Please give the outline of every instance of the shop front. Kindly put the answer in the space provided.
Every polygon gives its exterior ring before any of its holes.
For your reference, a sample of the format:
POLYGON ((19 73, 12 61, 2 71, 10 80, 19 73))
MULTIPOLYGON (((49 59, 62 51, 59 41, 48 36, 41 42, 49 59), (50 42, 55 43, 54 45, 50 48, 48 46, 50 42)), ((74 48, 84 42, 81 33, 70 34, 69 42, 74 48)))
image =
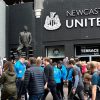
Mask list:
POLYGON ((100 0, 91 0, 91 2, 90 2, 86 0, 60 0, 44 0, 43 10, 42 10, 40 18, 35 18, 35 14, 32 7, 32 4, 26 4, 9 6, 8 12, 8 16, 11 15, 10 17, 7 17, 8 21, 7 28, 9 25, 9 31, 7 31, 7 37, 9 41, 7 41, 9 47, 8 52, 13 48, 17 48, 18 46, 18 33, 23 30, 22 29, 23 25, 27 25, 29 28, 29 30, 32 34, 33 39, 32 42, 32 46, 34 50, 34 56, 41 56, 45 57, 46 56, 55 59, 62 59, 65 57, 80 57, 81 60, 91 61, 92 60, 99 60, 100 52, 100 0))
POLYGON ((76 45, 75 48, 75 56, 79 58, 80 60, 85 61, 100 61, 100 45, 95 45, 97 44, 93 45, 94 44, 90 45, 76 45))

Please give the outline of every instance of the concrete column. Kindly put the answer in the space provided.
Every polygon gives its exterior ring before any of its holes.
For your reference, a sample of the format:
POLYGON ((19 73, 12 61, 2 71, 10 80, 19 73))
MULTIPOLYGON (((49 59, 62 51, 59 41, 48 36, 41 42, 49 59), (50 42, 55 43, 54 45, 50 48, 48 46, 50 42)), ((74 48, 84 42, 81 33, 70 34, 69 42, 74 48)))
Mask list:
POLYGON ((6 53, 6 5, 4 1, 2 0, 0 0, 0 57, 5 57, 6 53))
POLYGON ((34 7, 35 11, 37 9, 43 9, 43 4, 44 0, 34 0, 34 7))
POLYGON ((43 4, 44 0, 34 0, 34 6, 35 14, 36 18, 40 18, 42 9, 43 9, 43 4))
POLYGON ((74 51, 74 45, 71 41, 67 41, 65 45, 65 56, 69 57, 70 58, 75 56, 74 51))

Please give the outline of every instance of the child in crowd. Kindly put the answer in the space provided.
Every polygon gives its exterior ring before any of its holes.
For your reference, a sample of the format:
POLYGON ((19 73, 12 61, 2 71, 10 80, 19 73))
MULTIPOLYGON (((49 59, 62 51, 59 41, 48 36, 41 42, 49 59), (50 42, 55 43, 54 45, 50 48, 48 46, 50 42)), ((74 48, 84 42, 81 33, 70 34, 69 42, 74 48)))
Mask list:
POLYGON ((91 79, 91 75, 89 73, 85 73, 84 76, 84 92, 88 99, 89 100, 90 97, 91 99, 92 95, 92 88, 91 79))

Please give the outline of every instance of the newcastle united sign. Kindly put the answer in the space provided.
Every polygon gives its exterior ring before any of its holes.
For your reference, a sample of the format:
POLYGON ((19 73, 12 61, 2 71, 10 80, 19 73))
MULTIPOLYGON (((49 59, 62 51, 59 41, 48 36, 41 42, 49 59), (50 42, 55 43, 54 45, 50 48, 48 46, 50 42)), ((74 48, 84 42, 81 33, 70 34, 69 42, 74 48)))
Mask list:
MULTIPOLYGON (((91 27, 95 26, 100 27, 100 17, 98 17, 100 14, 100 8, 93 8, 95 9, 90 9, 76 10, 66 11, 66 18, 70 18, 69 19, 65 19, 66 21, 66 27, 71 29, 71 28, 75 27, 75 28, 79 27, 83 27, 81 28, 86 27, 91 27), (86 16, 84 18, 80 18, 80 16, 86 16), (92 16, 91 15, 95 17, 90 17, 88 16, 92 16)), ((50 12, 50 16, 47 16, 45 21, 44 28, 48 30, 55 30, 60 28, 61 24, 59 16, 55 13, 57 12, 50 12)))

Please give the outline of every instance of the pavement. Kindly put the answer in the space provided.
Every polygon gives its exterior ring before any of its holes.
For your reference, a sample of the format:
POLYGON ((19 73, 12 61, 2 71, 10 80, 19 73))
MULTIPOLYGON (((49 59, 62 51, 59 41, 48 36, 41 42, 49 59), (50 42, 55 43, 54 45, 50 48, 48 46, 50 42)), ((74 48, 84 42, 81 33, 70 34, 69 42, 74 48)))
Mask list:
MULTIPOLYGON (((68 90, 65 86, 64 89, 64 94, 65 100, 67 100, 67 92, 68 90)), ((46 100, 53 100, 53 98, 50 92, 49 93, 47 96, 46 100)), ((0 90, 0 100, 1 100, 1 88, 0 90)))
MULTIPOLYGON (((67 100, 68 88, 64 87, 64 100, 67 100)), ((53 100, 51 93, 49 91, 49 95, 48 93, 46 100, 53 100)))
MULTIPOLYGON (((68 100, 67 97, 68 92, 68 88, 66 87, 65 86, 63 92, 64 90, 64 100, 68 100)), ((47 96, 46 100, 53 100, 53 98, 50 92, 49 93, 47 96)), ((1 100, 1 87, 0 89, 0 100, 1 100)), ((87 100, 87 97, 85 97, 85 100, 87 100)), ((22 98, 22 100, 23 100, 23 99, 22 98)))

